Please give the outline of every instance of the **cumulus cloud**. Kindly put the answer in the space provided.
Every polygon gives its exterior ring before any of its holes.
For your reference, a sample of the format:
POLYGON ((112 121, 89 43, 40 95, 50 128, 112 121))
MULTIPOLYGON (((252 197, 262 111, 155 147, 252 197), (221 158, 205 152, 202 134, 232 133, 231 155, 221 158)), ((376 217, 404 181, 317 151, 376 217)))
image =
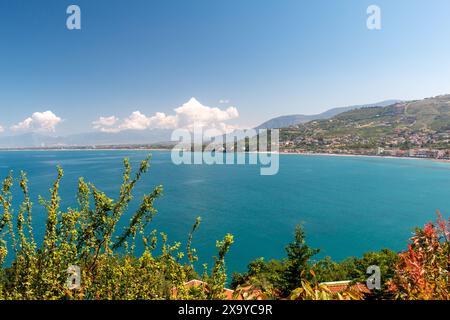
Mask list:
POLYGON ((54 132, 56 127, 62 120, 61 118, 57 116, 51 111, 47 111, 43 112, 35 112, 29 117, 15 125, 10 128, 14 131, 27 131, 48 132, 54 132))
POLYGON ((0 133, 4 132, 4 128, 0 125, 0 133))
POLYGON ((202 105, 196 98, 191 98, 188 102, 179 107, 174 110, 175 114, 171 115, 166 115, 165 113, 159 112, 152 116, 147 116, 139 111, 135 111, 121 122, 115 116, 107 117, 101 117, 93 123, 95 129, 105 132, 119 132, 125 130, 167 129, 185 128, 191 130, 196 126, 209 130, 216 130, 222 133, 231 131, 237 128, 225 122, 240 117, 236 107, 229 107, 224 110, 217 108, 213 108, 202 105))
POLYGON ((109 116, 111 117, 101 117, 97 120, 92 123, 93 124, 93 128, 99 130, 103 132, 114 132, 116 128, 112 127, 120 120, 118 118, 114 116, 109 116))

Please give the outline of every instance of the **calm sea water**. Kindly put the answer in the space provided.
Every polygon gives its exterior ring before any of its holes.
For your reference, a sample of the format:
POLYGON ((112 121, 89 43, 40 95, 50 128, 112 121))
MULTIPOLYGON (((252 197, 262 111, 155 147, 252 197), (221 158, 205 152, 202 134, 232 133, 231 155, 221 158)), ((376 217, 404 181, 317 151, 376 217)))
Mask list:
MULTIPOLYGON (((216 253, 215 241, 230 232, 236 237, 227 261, 229 271, 244 271, 248 262, 255 258, 263 256, 267 259, 284 257, 284 247, 292 238, 295 224, 304 223, 309 245, 322 249, 319 257, 328 255, 337 260, 350 256, 358 256, 369 250, 378 250, 386 247, 396 250, 403 250, 414 228, 434 219, 436 210, 441 210, 445 216, 450 210, 450 164, 423 160, 285 155, 280 157, 280 170, 277 176, 260 176, 258 166, 176 166, 171 163, 169 152, 151 152, 153 156, 150 171, 136 188, 136 200, 160 183, 164 186, 164 196, 155 203, 159 212, 151 227, 167 233, 171 241, 181 241, 185 243, 188 233, 197 216, 202 216, 203 222, 193 241, 202 262, 211 262, 211 257, 216 253)), ((122 158, 129 157, 135 165, 147 155, 149 151, 22 151, 18 152, 0 152, 0 174, 5 177, 10 169, 18 174, 21 169, 28 172, 33 200, 37 204, 38 195, 48 196, 48 189, 56 175, 55 165, 60 164, 65 171, 61 192, 64 207, 76 206, 75 195, 78 177, 82 176, 112 196, 116 195, 121 182, 122 158)), ((46 218, 43 210, 36 204, 34 211, 35 230, 42 235, 46 218)), ((135 209, 138 203, 134 201, 130 208, 135 209)))

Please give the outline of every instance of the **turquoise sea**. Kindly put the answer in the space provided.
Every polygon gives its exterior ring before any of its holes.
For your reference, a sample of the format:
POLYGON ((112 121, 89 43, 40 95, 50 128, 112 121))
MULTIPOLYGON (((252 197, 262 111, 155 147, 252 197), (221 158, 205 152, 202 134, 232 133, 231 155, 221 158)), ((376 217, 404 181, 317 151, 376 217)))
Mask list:
MULTIPOLYGON (((386 247, 396 250, 403 250, 415 227, 435 219, 435 211, 439 209, 446 217, 450 211, 450 164, 424 160, 318 156, 282 155, 280 159, 280 172, 274 176, 260 176, 258 166, 192 165, 177 166, 171 163, 170 152, 152 151, 151 169, 136 189, 136 200, 159 184, 164 185, 164 196, 155 203, 159 213, 151 226, 170 235, 168 240, 185 242, 189 231, 197 216, 201 216, 203 220, 201 227, 195 237, 194 246, 199 252, 200 262, 211 262, 211 257, 216 253, 215 241, 232 232, 236 239, 227 260, 228 272, 245 270, 247 263, 255 258, 263 256, 267 259, 284 257, 284 247, 292 238, 295 225, 303 222, 307 233, 307 240, 310 245, 321 249, 320 257, 328 255, 337 261, 349 256, 358 256, 369 250, 378 250, 386 247)), ((149 151, 32 151, 0 152, 0 175, 5 177, 10 169, 18 175, 21 169, 28 172, 34 207, 35 230, 42 235, 46 218, 44 211, 37 204, 37 195, 48 196, 48 190, 56 174, 56 165, 61 165, 65 171, 61 192, 63 207, 76 206, 75 195, 78 177, 83 176, 110 195, 116 195, 121 181, 122 158, 129 157, 135 165, 146 156, 149 151)), ((137 208, 137 200, 129 208, 137 208)))

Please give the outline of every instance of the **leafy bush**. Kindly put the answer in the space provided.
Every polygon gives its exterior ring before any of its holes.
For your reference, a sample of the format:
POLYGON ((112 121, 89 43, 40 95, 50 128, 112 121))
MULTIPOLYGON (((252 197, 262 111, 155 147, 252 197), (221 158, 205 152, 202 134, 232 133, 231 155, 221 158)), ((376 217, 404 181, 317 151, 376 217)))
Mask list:
POLYGON ((176 299, 199 298, 220 299, 226 282, 225 257, 234 239, 230 234, 217 243, 219 253, 209 276, 206 267, 203 279, 209 283, 209 287, 201 292, 193 292, 184 286, 187 281, 198 277, 194 269, 194 263, 197 259, 196 253, 191 244, 193 235, 200 223, 200 218, 196 221, 189 236, 186 251, 181 250, 181 243, 170 244, 165 234, 146 230, 155 215, 154 202, 162 195, 162 187, 158 186, 144 196, 138 210, 132 214, 129 223, 121 232, 116 230, 125 213, 132 198, 132 190, 149 167, 149 157, 140 163, 139 169, 132 177, 132 169, 128 158, 124 160, 123 182, 117 199, 112 199, 91 183, 87 183, 80 177, 78 187, 78 197, 79 208, 62 211, 60 205, 59 187, 64 171, 58 167, 57 177, 51 189, 49 200, 39 199, 47 213, 47 218, 44 239, 39 245, 35 240, 32 224, 32 205, 29 194, 27 176, 22 171, 19 182, 24 197, 16 216, 12 206, 13 199, 11 190, 15 181, 11 172, 4 181, 0 194, 0 205, 3 209, 0 218, 0 299, 172 299, 176 291, 176 299), (81 271, 81 285, 72 291, 67 282, 73 274, 67 274, 75 266, 81 271), (142 241, 144 249, 139 257, 135 251, 137 241, 142 241), (12 262, 7 266, 3 266, 8 253, 13 255, 12 262), (155 254, 157 247, 161 253, 155 254))
POLYGON ((351 279, 356 281, 365 282, 367 278, 367 267, 374 265, 379 266, 384 281, 392 278, 394 274, 394 270, 399 258, 397 253, 388 249, 384 249, 377 252, 365 252, 361 258, 353 257, 347 258, 340 262, 333 262, 330 257, 326 257, 314 264, 313 269, 317 275, 319 281, 323 282, 338 281, 351 279))
POLYGON ((400 254, 400 260, 395 269, 395 275, 390 283, 390 289, 399 299, 420 300, 427 300, 431 299, 450 300, 449 270, 450 266, 450 220, 444 220, 438 211, 438 217, 435 223, 429 223, 423 229, 417 228, 415 234, 411 239, 408 250, 400 254))
POLYGON ((292 291, 289 297, 290 300, 364 300, 364 294, 355 290, 352 290, 351 287, 345 289, 341 292, 334 293, 329 290, 325 284, 321 284, 316 281, 311 282, 307 280, 301 280, 301 286, 292 291))

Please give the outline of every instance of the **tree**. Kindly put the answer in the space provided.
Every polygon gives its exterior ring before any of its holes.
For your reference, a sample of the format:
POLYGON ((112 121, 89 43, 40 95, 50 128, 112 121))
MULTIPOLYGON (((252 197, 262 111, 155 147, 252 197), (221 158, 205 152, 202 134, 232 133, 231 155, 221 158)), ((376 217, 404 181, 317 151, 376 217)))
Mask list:
POLYGON ((304 231, 302 225, 297 225, 295 229, 295 234, 294 241, 286 247, 287 257, 287 266, 285 272, 284 278, 287 282, 287 286, 282 290, 286 293, 288 293, 294 289, 300 287, 302 278, 308 273, 310 267, 309 262, 310 258, 315 255, 321 250, 317 249, 312 249, 306 244, 304 231))
POLYGON ((287 257, 282 260, 275 260, 265 261, 262 257, 251 262, 248 266, 248 271, 242 274, 238 273, 233 274, 232 288, 249 286, 262 291, 267 297, 287 297, 292 291, 300 286, 302 279, 311 279, 309 271, 311 267, 310 262, 311 257, 318 253, 320 250, 311 248, 306 244, 305 237, 302 225, 298 225, 295 229, 295 234, 294 241, 286 246, 287 257))

